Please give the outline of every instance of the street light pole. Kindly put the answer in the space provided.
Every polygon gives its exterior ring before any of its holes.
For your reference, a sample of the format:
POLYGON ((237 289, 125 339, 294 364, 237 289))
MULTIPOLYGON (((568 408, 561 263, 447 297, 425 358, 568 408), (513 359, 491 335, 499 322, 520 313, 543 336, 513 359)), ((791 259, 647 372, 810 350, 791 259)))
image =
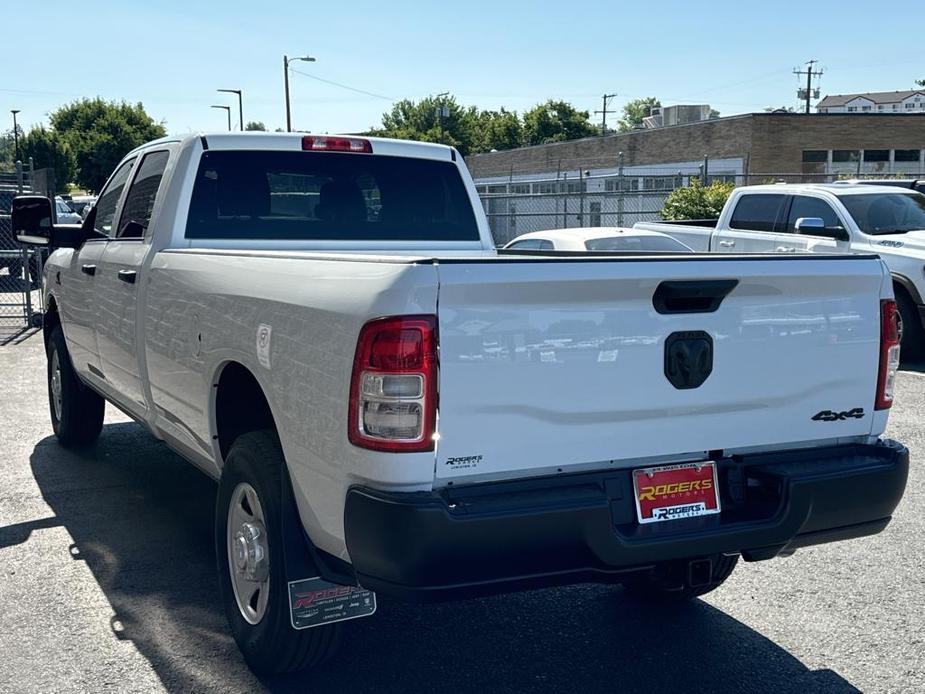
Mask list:
POLYGON ((213 105, 210 107, 217 109, 222 109, 226 110, 228 129, 230 132, 232 128, 231 123, 231 107, 223 105, 213 105))
POLYGON ((304 56, 290 59, 285 55, 283 56, 284 66, 284 82, 285 96, 286 118, 286 128, 287 132, 292 132, 291 123, 290 95, 289 82, 289 62, 296 61, 315 62, 316 58, 309 56, 304 56))
POLYGON ((13 122, 14 128, 13 127, 14 139, 14 162, 20 160, 20 155, 18 141, 18 128, 16 115, 21 111, 18 109, 11 110, 13 118, 13 122))
POLYGON ((243 103, 242 90, 238 89, 217 89, 218 92, 231 93, 236 94, 238 98, 239 104, 239 127, 242 132, 244 131, 243 110, 243 103))

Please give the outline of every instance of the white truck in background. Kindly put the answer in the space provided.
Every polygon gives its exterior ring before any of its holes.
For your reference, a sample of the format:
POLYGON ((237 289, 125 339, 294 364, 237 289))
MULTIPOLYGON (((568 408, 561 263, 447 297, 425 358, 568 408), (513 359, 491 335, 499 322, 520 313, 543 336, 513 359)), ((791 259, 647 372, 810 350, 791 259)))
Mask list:
POLYGON ((685 220, 635 224, 637 228, 665 233, 701 252, 736 253, 878 253, 890 269, 900 315, 903 353, 910 357, 925 356, 925 194, 909 188, 867 185, 860 182, 839 182, 831 184, 777 184, 742 187, 734 190, 717 220, 685 220))
POLYGON ((45 335, 51 424, 62 446, 90 446, 100 434, 107 400, 220 483, 215 516, 216 553, 223 604, 235 641, 256 672, 281 672, 312 666, 332 651, 340 621, 374 613, 376 592, 404 600, 440 600, 587 581, 621 584, 635 595, 666 601, 703 594, 722 584, 739 560, 765 560, 810 545, 874 534, 885 528, 905 488, 909 452, 884 434, 900 352, 890 273, 876 255, 542 254, 496 250, 471 178, 457 152, 450 147, 370 138, 284 134, 218 134, 159 139, 126 155, 81 227, 53 225, 50 200, 27 195, 13 202, 13 225, 20 241, 54 248, 44 269, 45 335))

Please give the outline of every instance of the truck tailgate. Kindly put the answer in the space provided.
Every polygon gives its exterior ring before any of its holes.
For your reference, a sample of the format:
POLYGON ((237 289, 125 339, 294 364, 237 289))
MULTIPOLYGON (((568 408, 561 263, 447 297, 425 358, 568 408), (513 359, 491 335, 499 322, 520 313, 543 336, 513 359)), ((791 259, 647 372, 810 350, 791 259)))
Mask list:
POLYGON ((435 474, 437 481, 487 479, 704 457, 708 451, 809 443, 871 433, 879 349, 879 300, 883 278, 881 263, 873 257, 726 257, 707 258, 505 259, 481 262, 442 262, 439 266, 439 436, 435 474), (715 311, 677 313, 678 308, 699 310, 697 304, 674 303, 657 311, 652 300, 661 282, 684 288, 718 285, 714 280, 736 280, 715 311), (832 422, 818 412, 852 413, 832 422))

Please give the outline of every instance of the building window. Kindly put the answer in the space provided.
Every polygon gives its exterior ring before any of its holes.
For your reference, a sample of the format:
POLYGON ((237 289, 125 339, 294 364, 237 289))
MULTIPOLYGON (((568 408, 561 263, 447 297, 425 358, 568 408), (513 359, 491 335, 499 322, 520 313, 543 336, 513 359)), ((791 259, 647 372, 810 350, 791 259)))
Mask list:
POLYGON ((889 150, 875 150, 864 150, 864 162, 889 162, 889 150))
POLYGON ((871 106, 862 106, 862 111, 869 111, 871 110, 871 106))
POLYGON ((904 104, 905 109, 913 109, 915 108, 915 104, 910 102, 911 103, 908 103, 904 104))
POLYGON ((895 102, 892 106, 892 110, 899 110, 899 104, 895 104, 895 102))
POLYGON ((547 182, 533 183, 533 192, 536 194, 542 194, 547 195, 556 193, 558 186, 556 182, 545 181, 547 182))
POLYGON ((511 184, 510 189, 511 194, 519 195, 530 194, 530 184, 511 184))
POLYGON ((921 149, 907 149, 901 150, 897 149, 894 153, 894 162, 919 162, 921 149))
POLYGON ((817 163, 821 162, 823 163, 827 162, 828 156, 828 150, 803 150, 802 159, 803 163, 817 163))
POLYGON ((858 150, 833 150, 832 155, 832 161, 836 163, 855 162, 859 161, 859 154, 858 150))
POLYGON ((857 107, 855 106, 851 106, 847 107, 847 109, 848 112, 855 112, 857 111, 857 107))

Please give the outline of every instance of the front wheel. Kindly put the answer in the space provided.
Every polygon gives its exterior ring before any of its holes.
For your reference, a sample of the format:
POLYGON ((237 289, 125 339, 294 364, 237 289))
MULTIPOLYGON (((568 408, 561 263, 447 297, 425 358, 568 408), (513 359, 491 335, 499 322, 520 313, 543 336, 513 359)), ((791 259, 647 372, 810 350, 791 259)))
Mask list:
POLYGON ((234 441, 227 457, 220 481, 215 520, 215 543, 222 599, 232 634, 248 665, 259 674, 275 674, 297 671, 322 662, 335 650, 339 625, 320 626, 296 631, 290 621, 288 588, 284 569, 282 523, 282 483, 286 463, 275 431, 265 430, 243 434, 234 441))
POLYGON ((738 561, 738 555, 716 555, 697 562, 684 561, 672 562, 658 566, 649 574, 629 578, 623 582, 625 591, 635 597, 659 602, 684 601, 710 592, 721 586, 732 573, 738 561))
POLYGON ((66 447, 88 445, 97 439, 101 431, 105 412, 105 401, 100 395, 91 390, 80 381, 71 363, 61 326, 57 325, 52 329, 47 345, 47 373, 50 414, 54 432, 61 444, 66 447))

